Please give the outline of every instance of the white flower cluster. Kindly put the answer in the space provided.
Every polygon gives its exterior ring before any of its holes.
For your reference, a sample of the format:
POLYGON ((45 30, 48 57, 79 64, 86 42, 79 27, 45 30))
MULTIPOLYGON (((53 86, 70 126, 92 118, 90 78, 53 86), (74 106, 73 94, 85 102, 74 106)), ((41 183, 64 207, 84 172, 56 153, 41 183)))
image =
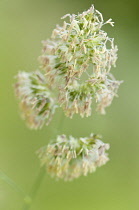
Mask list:
POLYGON ((50 84, 53 88, 55 85, 59 87, 59 95, 58 99, 60 106, 62 106, 64 110, 66 115, 72 117, 74 113, 78 113, 82 116, 91 116, 91 105, 93 98, 98 105, 97 109, 101 114, 105 114, 105 107, 109 106, 117 92, 119 86, 121 82, 115 80, 115 78, 110 74, 110 70, 113 65, 115 68, 115 63, 117 59, 117 46, 114 46, 114 38, 109 38, 106 32, 101 29, 106 24, 114 25, 111 19, 105 22, 104 22, 102 14, 98 11, 94 9, 93 5, 89 10, 77 15, 72 15, 66 14, 62 19, 69 17, 70 21, 68 23, 64 21, 63 27, 57 25, 56 29, 54 29, 50 40, 43 41, 43 49, 42 54, 39 58, 41 65, 41 69, 45 72, 50 84), (83 77, 87 77, 86 79, 83 77))
POLYGON ((101 141, 101 137, 97 135, 91 134, 90 137, 83 138, 79 138, 77 139, 71 136, 70 135, 69 140, 65 135, 57 136, 57 137, 56 141, 52 143, 45 147, 41 148, 38 152, 38 153, 41 163, 42 166, 45 166, 48 172, 52 177, 56 177, 58 179, 63 179, 66 181, 71 180, 75 178, 77 178, 82 175, 86 176, 89 173, 91 173, 95 171, 97 167, 99 167, 103 165, 109 160, 108 156, 106 152, 109 148, 109 144, 105 144, 101 141))
POLYGON ((57 106, 56 103, 55 99, 52 94, 50 90, 49 86, 44 75, 39 72, 41 71, 37 71, 35 72, 30 73, 24 72, 19 72, 17 76, 18 81, 15 85, 16 96, 20 99, 20 106, 22 113, 22 117, 24 118, 27 123, 27 125, 31 128, 35 129, 40 128, 43 126, 47 118, 47 124, 48 124, 52 117, 54 113, 57 106))
POLYGON ((96 110, 102 114, 105 114, 105 108, 110 105, 114 97, 117 96, 117 91, 121 82, 116 80, 110 72, 112 66, 114 66, 117 59, 117 46, 114 46, 114 39, 108 37, 106 32, 101 29, 106 24, 114 25, 111 19, 105 22, 104 21, 101 13, 92 6, 89 10, 77 15, 65 15, 62 19, 69 17, 69 23, 65 22, 62 27, 58 25, 53 31, 51 39, 43 41, 43 47, 42 54, 39 58, 41 64, 40 68, 42 73, 35 73, 37 72, 29 73, 21 72, 18 76, 18 80, 16 87, 18 87, 18 96, 20 99, 24 98, 21 103, 24 117, 27 119, 28 125, 33 128, 42 127, 45 121, 45 118, 51 118, 52 114, 54 113, 55 107, 54 103, 63 108, 64 111, 67 116, 72 118, 75 113, 87 117, 91 115, 92 109, 92 100, 96 102, 97 106, 96 110), (43 81, 47 85, 36 83, 35 86, 36 92, 32 91, 30 86, 31 82, 30 78, 36 77, 38 80, 38 74, 40 74, 43 81), (26 89, 26 98, 22 90, 26 89))
MULTIPOLYGON (((95 9, 93 4, 89 10, 77 15, 66 14, 62 19, 69 18, 69 22, 64 21, 63 26, 57 25, 53 31, 50 39, 43 42, 43 48, 41 56, 39 57, 40 65, 40 70, 31 73, 21 72, 17 75, 17 82, 15 86, 16 94, 19 99, 23 117, 26 121, 29 127, 35 129, 40 128, 45 124, 49 123, 55 111, 56 107, 62 107, 66 115, 71 118, 75 114, 79 114, 83 117, 87 117, 91 115, 92 109, 92 100, 96 102, 97 106, 96 110, 102 114, 105 114, 105 108, 110 105, 114 97, 117 96, 117 91, 121 82, 116 80, 110 71, 112 66, 115 66, 117 58, 117 46, 114 45, 114 39, 108 37, 107 33, 102 28, 105 24, 109 24, 113 27, 113 23, 111 19, 105 22, 101 13, 95 9)), ((80 176, 93 172, 99 166, 103 165, 109 160, 106 152, 109 148, 109 145, 102 142, 101 137, 93 134, 89 137, 83 138, 75 138, 71 136, 68 138, 64 135, 58 136, 55 142, 43 148, 38 151, 41 164, 46 166, 47 170, 52 176, 66 180, 71 180, 80 176)))

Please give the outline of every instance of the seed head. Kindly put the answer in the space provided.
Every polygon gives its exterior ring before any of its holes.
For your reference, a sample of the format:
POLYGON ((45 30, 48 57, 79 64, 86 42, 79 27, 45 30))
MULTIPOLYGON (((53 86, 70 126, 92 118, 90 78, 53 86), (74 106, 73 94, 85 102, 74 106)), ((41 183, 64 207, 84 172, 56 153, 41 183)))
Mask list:
POLYGON ((54 113, 57 106, 55 100, 54 96, 53 98, 48 84, 45 77, 44 76, 40 71, 30 73, 26 72, 19 72, 17 76, 17 82, 15 85, 15 92, 20 102, 20 107, 22 112, 22 116, 25 120, 28 126, 31 128, 35 129, 40 128, 46 123, 46 118, 47 120, 47 124, 49 123, 54 113))
POLYGON ((114 22, 110 19, 105 22, 101 13, 92 5, 90 9, 78 15, 72 14, 65 15, 62 19, 69 18, 68 22, 64 21, 62 26, 57 25, 55 29, 53 30, 51 38, 42 42, 43 46, 42 53, 39 59, 41 66, 42 73, 38 72, 30 73, 20 72, 17 77, 18 81, 16 85, 16 90, 18 98, 20 98, 20 105, 23 112, 23 116, 31 128, 41 128, 44 123, 48 119, 47 125, 55 111, 57 104, 62 107, 66 115, 71 118, 75 114, 80 114, 82 118, 83 116, 89 117, 92 113, 92 102, 94 101, 97 107, 96 110, 102 114, 105 114, 105 108, 110 106, 114 97, 117 96, 117 92, 121 81, 116 80, 110 71, 112 66, 115 67, 117 58, 117 47, 114 43, 114 39, 109 37, 102 27, 107 24, 114 26, 114 22))
POLYGON ((55 177, 59 179, 70 180, 77 178, 82 175, 86 176, 89 173, 91 173, 95 171, 97 167, 101 167, 100 166, 105 164, 109 159, 107 154, 105 151, 109 149, 109 144, 105 144, 101 141, 101 137, 97 135, 91 134, 90 137, 81 138, 77 138, 77 139, 71 136, 70 135, 69 139, 64 135, 58 136, 55 142, 52 143, 45 147, 41 148, 38 152, 38 153, 41 163, 42 166, 45 165, 48 172, 52 177, 55 177))
POLYGON ((121 82, 117 81, 113 76, 111 77, 110 71, 112 66, 116 67, 117 53, 118 48, 114 44, 114 39, 109 37, 106 32, 102 29, 104 25, 109 24, 114 27, 114 24, 111 19, 105 22, 101 13, 95 9, 93 4, 90 9, 78 15, 70 14, 65 15, 62 19, 69 18, 69 22, 64 21, 63 26, 57 25, 52 34, 51 39, 43 41, 43 47, 42 54, 39 58, 41 65, 41 67, 46 74, 51 87, 57 86, 59 89, 59 95, 58 100, 60 104, 63 108, 66 115, 72 117, 74 113, 79 113, 82 117, 91 115, 91 106, 93 98, 98 104, 97 110, 104 115, 105 111, 105 107, 109 106, 117 92, 119 86, 121 82))

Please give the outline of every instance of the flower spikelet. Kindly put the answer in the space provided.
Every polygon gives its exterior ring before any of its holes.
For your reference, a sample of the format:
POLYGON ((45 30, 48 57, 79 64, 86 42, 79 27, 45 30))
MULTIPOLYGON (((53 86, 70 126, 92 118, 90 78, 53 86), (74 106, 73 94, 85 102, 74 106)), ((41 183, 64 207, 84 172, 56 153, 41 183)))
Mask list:
POLYGON ((17 97, 20 101, 20 107, 22 112, 22 116, 25 120, 28 126, 33 129, 41 128, 44 124, 45 123, 49 123, 54 113, 57 106, 54 98, 51 92, 45 77, 44 76, 40 71, 35 71, 37 72, 30 72, 32 73, 24 72, 19 72, 17 76, 17 82, 15 85, 15 92, 17 97))
POLYGON ((114 46, 114 39, 108 37, 106 32, 102 30, 102 26, 106 24, 111 24, 113 27, 113 23, 111 20, 104 22, 103 18, 101 13, 94 9, 93 5, 89 10, 77 15, 65 15, 62 19, 69 17, 69 23, 64 21, 63 26, 56 25, 58 26, 53 31, 52 36, 50 40, 43 41, 43 46, 42 56, 40 56, 40 61, 42 64, 42 68, 46 70, 48 77, 55 79, 59 75, 64 75, 65 79, 65 84, 66 86, 75 79, 81 77, 82 73, 86 71, 91 63, 95 66, 92 67, 96 74, 104 73, 109 71, 112 65, 114 66, 117 58, 117 46, 114 46), (106 46, 109 41, 111 48, 110 49, 106 46))
POLYGON ((42 54, 39 58, 41 65, 42 70, 44 71, 51 87, 53 88, 56 86, 59 90, 59 95, 58 100, 60 104, 63 108, 66 115, 72 117, 75 113, 79 113, 82 117, 91 115, 91 106, 93 98, 97 105, 97 111, 103 114, 105 113, 105 107, 109 106, 117 92, 119 86, 121 82, 117 81, 110 72, 112 66, 116 67, 117 53, 118 48, 114 44, 114 39, 109 37, 105 31, 103 30, 103 26, 107 24, 114 26, 114 22, 110 19, 105 22, 101 13, 97 10, 92 5, 90 9, 82 13, 77 15, 73 14, 72 15, 68 14, 61 19, 69 18, 69 22, 64 21, 63 26, 57 25, 52 34, 51 39, 43 41, 43 47, 42 54))
POLYGON ((95 101, 97 106, 96 110, 101 114, 105 114, 105 109, 106 107, 111 105, 114 96, 118 96, 117 93, 119 86, 122 82, 123 81, 118 81, 110 74, 106 76, 93 77, 95 76, 90 77, 87 81, 80 85, 79 83, 75 81, 67 88, 61 88, 60 90, 59 97, 59 101, 65 112, 65 114, 71 118, 76 112, 76 114, 80 113, 81 117, 87 116, 85 117, 91 116, 92 110, 91 105, 94 98, 95 101))
POLYGON ((97 167, 99 167, 103 165, 109 160, 108 155, 105 151, 109 149, 109 144, 106 144, 101 141, 101 137, 97 135, 91 134, 90 137, 81 138, 77 138, 77 139, 71 136, 68 139, 65 135, 57 136, 57 137, 56 141, 52 143, 45 147, 41 148, 38 152, 39 157, 41 162, 42 167, 43 166, 45 165, 48 172, 52 177, 55 177, 59 179, 70 180, 77 178, 82 175, 86 176, 89 173, 91 173, 95 171, 97 167))
POLYGON ((103 85, 103 88, 97 90, 95 98, 97 103, 97 108, 96 110, 102 114, 103 114, 107 113, 105 112, 105 108, 111 105, 112 101, 115 96, 117 97, 118 96, 117 93, 119 86, 123 81, 119 81, 115 79, 113 75, 109 74, 109 78, 107 75, 107 79, 105 81, 106 85, 103 85))

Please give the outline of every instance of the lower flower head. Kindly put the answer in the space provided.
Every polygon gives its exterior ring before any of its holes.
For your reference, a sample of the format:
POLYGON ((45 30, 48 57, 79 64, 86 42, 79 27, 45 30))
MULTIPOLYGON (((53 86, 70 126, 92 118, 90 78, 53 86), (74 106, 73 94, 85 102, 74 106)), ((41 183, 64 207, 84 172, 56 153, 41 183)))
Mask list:
POLYGON ((48 144, 48 146, 41 148, 38 152, 42 167, 44 165, 45 165, 47 170, 50 175, 59 179, 60 178, 66 180, 71 180, 75 178, 77 178, 82 175, 86 176, 87 174, 95 171, 97 167, 98 167, 105 164, 109 159, 107 154, 105 151, 109 149, 109 144, 106 144, 101 141, 101 137, 97 135, 91 134, 90 137, 80 138, 77 139, 71 136, 70 135, 69 139, 64 135, 58 136, 55 142, 50 144, 48 144))

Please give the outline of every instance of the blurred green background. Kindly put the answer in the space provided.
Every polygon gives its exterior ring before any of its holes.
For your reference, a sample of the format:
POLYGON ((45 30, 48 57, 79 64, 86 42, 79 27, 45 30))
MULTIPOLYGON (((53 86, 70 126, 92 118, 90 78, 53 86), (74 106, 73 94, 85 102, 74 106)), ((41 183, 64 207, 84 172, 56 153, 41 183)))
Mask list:
MULTIPOLYGON (((14 77, 19 70, 31 71, 38 68, 38 63, 37 58, 40 54, 42 45, 40 41, 50 37, 52 30, 57 23, 62 23, 60 17, 68 13, 77 13, 89 8, 91 4, 95 4, 95 8, 102 12, 105 20, 112 18, 115 23, 115 28, 108 27, 107 29, 109 36, 114 37, 119 49, 118 55, 117 68, 112 70, 117 79, 124 81, 119 90, 119 98, 115 98, 111 107, 107 108, 107 115, 103 116, 93 113, 92 117, 81 119, 78 115, 71 120, 66 118, 62 128, 58 132, 59 134, 63 133, 77 137, 83 136, 88 136, 91 132, 103 134, 103 141, 111 143, 111 148, 109 152, 110 160, 106 165, 99 169, 94 173, 86 177, 82 177, 72 182, 56 181, 47 175, 44 180, 36 199, 32 206, 31 210, 85 210, 139 210, 139 78, 139 72, 138 68, 139 64, 139 46, 138 42, 139 36, 139 2, 136 0, 118 0, 114 1, 108 0, 33 0, 0 0, 0 101, 0 168, 27 192, 29 191, 39 171, 39 161, 36 156, 35 151, 42 146, 48 143, 51 138, 55 138, 55 130, 60 122, 61 110, 57 111, 56 115, 50 125, 38 131, 29 130, 21 119, 19 113, 18 104, 15 98, 13 89, 14 77)), ((21 209, 23 198, 6 184, 0 180, 0 210, 17 210, 21 209)))

